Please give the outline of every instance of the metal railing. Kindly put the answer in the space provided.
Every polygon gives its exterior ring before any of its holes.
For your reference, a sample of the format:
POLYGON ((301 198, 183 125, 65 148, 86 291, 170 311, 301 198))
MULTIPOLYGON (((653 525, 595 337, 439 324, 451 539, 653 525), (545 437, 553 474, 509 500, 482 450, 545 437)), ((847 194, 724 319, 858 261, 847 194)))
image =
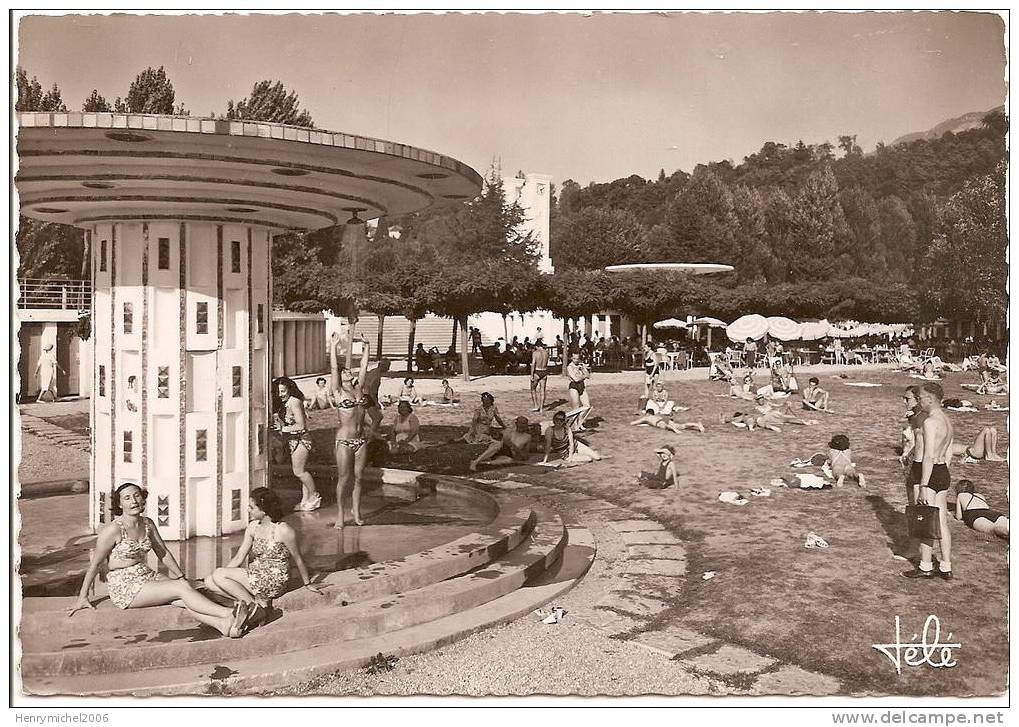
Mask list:
POLYGON ((17 306, 22 309, 47 309, 89 311, 91 302, 91 293, 89 281, 83 280, 71 280, 18 278, 19 294, 17 306))

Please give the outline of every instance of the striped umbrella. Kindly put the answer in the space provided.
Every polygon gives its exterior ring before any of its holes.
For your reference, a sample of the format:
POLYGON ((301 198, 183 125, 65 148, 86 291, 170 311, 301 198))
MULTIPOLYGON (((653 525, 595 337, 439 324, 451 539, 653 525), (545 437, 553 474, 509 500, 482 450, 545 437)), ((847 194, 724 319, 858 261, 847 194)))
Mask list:
POLYGON ((726 329, 727 337, 734 342, 744 342, 747 338, 751 338, 755 340, 760 340, 767 334, 768 328, 768 320, 762 316, 755 314, 749 314, 741 317, 729 324, 726 329))
POLYGON ((830 325, 826 319, 820 321, 800 323, 800 339, 807 341, 820 339, 827 336, 830 325))
POLYGON ((711 327, 719 327, 723 328, 728 327, 726 323, 716 318, 708 317, 702 317, 694 320, 693 323, 696 325, 705 325, 711 327))
POLYGON ((801 335, 801 325, 795 321, 785 317, 777 316, 767 318, 768 326, 768 335, 773 338, 783 341, 789 341, 799 339, 801 335))

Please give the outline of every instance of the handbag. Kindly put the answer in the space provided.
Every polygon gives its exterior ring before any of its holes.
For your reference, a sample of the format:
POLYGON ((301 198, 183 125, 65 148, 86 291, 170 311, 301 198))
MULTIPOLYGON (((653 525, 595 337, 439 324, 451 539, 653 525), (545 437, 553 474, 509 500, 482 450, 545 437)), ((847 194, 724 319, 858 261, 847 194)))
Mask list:
POLYGON ((910 537, 925 540, 941 539, 941 532, 939 512, 939 508, 927 505, 912 505, 906 507, 907 530, 910 537))

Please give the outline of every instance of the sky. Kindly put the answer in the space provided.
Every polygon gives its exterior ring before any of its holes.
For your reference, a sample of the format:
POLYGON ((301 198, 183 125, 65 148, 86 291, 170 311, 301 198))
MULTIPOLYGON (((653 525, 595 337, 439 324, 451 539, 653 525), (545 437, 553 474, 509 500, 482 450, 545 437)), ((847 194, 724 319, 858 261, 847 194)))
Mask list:
POLYGON ((506 176, 519 170, 553 175, 554 181, 603 182, 634 174, 648 178, 724 158, 739 162, 767 141, 819 143, 853 133, 864 150, 967 112, 989 110, 1005 101, 1003 21, 994 14, 938 12, 864 13, 746 13, 308 15, 24 16, 19 22, 17 63, 46 87, 56 81, 70 110, 77 110, 94 87, 113 103, 143 68, 164 66, 178 96, 194 116, 225 112, 227 100, 244 98, 257 80, 277 79, 296 92, 319 128, 367 135, 430 149, 463 161, 483 174, 496 159, 506 176))

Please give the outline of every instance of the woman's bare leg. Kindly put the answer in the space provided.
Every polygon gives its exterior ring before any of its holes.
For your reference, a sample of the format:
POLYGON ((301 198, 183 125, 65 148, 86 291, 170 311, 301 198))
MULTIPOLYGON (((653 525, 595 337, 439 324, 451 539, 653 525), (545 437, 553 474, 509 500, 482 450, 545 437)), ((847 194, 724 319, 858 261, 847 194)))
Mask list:
POLYGON ((309 502, 318 494, 311 474, 307 472, 305 468, 310 454, 309 449, 299 442, 295 442, 291 454, 292 470, 295 476, 300 480, 302 487, 302 502, 309 502))
POLYGON ((354 455, 353 474, 352 511, 353 520, 356 525, 363 525, 364 523, 361 517, 360 510, 362 487, 363 474, 367 460, 367 445, 363 444, 354 455))
POLYGON ((183 601, 186 609, 200 621, 215 628, 225 635, 229 633, 233 618, 231 609, 217 604, 195 590, 183 580, 153 580, 144 584, 132 602, 130 607, 137 608, 169 604, 178 600, 183 601))
POLYGON ((240 568, 233 568, 221 567, 216 569, 210 577, 216 584, 219 591, 225 593, 236 600, 251 602, 259 600, 251 593, 251 588, 246 569, 240 568))
POLYGON ((705 430, 704 425, 699 422, 689 422, 681 425, 681 429, 690 429, 698 431, 703 434, 705 430))
POLYGON ((337 483, 336 487, 337 517, 334 528, 343 530, 345 519, 343 500, 348 489, 352 485, 353 475, 353 455, 348 447, 337 442, 335 446, 335 455, 337 466, 337 483))
POLYGON ((503 445, 501 439, 493 442, 477 457, 470 463, 469 468, 470 471, 476 471, 478 466, 483 462, 490 460, 502 449, 503 445))

